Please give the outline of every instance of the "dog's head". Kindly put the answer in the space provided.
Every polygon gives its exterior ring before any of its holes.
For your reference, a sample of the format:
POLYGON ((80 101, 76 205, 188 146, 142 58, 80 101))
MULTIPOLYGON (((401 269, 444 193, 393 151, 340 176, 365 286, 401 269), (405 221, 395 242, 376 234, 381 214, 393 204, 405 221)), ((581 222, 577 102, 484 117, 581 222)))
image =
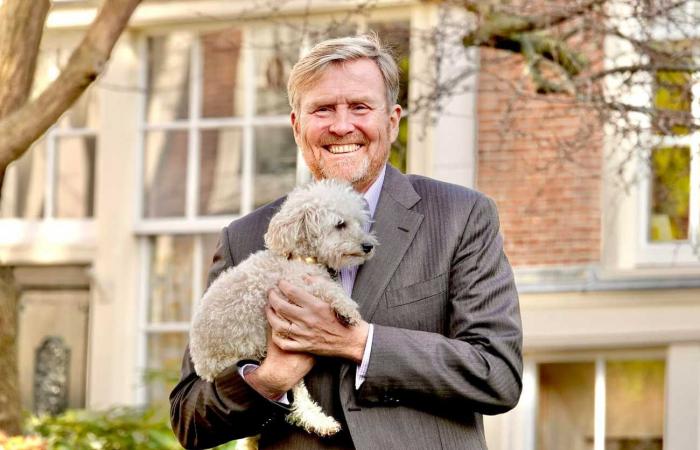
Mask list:
POLYGON ((271 220, 265 238, 266 247, 273 252, 282 256, 294 258, 315 257, 317 262, 335 270, 350 266, 361 264, 373 255, 377 240, 369 233, 364 231, 363 227, 369 220, 369 214, 364 199, 347 183, 334 180, 323 180, 297 188, 290 193, 280 210, 271 220))

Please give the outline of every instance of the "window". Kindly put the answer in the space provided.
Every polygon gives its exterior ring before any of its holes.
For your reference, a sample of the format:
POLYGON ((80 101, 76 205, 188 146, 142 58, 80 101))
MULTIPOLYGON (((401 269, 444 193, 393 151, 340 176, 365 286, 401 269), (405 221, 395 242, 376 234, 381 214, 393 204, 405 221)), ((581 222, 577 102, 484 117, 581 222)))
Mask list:
POLYGON ((18 160, 12 163, 8 168, 3 188, 0 215, 1 219, 41 220, 46 219, 89 219, 94 218, 97 145, 96 131, 98 126, 97 101, 96 88, 94 87, 85 92, 71 109, 38 141, 18 160))
POLYGON ((540 450, 555 450, 564 448, 574 450, 614 450, 631 449, 660 450, 663 446, 665 362, 661 360, 635 359, 609 359, 599 358, 594 361, 541 363, 536 365, 537 391, 536 448, 540 450))
MULTIPOLYGON (((142 250, 141 327, 139 366, 146 376, 138 395, 141 402, 166 401, 173 375, 178 373, 194 304, 202 295, 207 283, 205 279, 220 229, 234 219, 284 195, 296 185, 298 153, 290 126, 286 84, 292 66, 308 43, 328 34, 309 26, 303 36, 297 23, 275 24, 268 22, 206 31, 188 30, 145 36, 142 48, 142 83, 145 92, 141 115, 142 145, 139 168, 141 187, 137 210, 136 230, 142 250)), ((400 64, 408 69, 409 27, 407 22, 376 21, 362 25, 375 29, 394 47, 400 64)), ((401 135, 392 155, 392 162, 405 169, 407 134, 406 120, 401 123, 401 135)), ((406 74, 401 87, 402 106, 406 106, 408 87, 406 74)), ((353 31, 337 26, 333 31, 345 35, 353 31)), ((354 21, 344 24, 355 28, 354 21)))
POLYGON ((144 381, 147 381, 145 388, 140 394, 143 401, 150 403, 161 403, 166 401, 173 384, 177 379, 184 349, 187 342, 187 334, 194 302, 201 298, 206 286, 206 276, 219 234, 206 234, 188 235, 168 234, 145 237, 142 247, 143 251, 142 283, 145 308, 141 311, 142 341, 140 346, 144 381))
POLYGON ((698 128, 700 117, 700 93, 699 74, 683 69, 697 59, 697 45, 683 41, 663 41, 655 45, 648 58, 650 63, 658 67, 651 84, 652 91, 651 100, 654 112, 651 118, 651 146, 648 162, 648 177, 643 181, 640 207, 643 212, 641 236, 641 262, 651 264, 697 261, 698 256, 693 254, 700 246, 700 135, 698 128))
POLYGON ((145 37, 142 59, 144 92, 141 164, 139 168, 142 184, 137 224, 142 250, 142 293, 140 364, 146 382, 139 393, 139 400, 150 403, 165 402, 178 373, 194 304, 202 295, 207 283, 206 276, 221 228, 235 218, 283 195, 295 185, 297 150, 289 125, 286 91, 286 80, 292 62, 298 58, 300 41, 292 33, 266 27, 232 27, 211 31, 181 31, 145 37))
MULTIPOLYGON (((692 141, 686 138, 693 134, 693 117, 692 112, 693 94, 692 90, 693 80, 692 72, 677 70, 658 70, 655 76, 653 101, 656 113, 653 119, 653 129, 660 142, 652 151, 650 164, 651 176, 649 241, 654 242, 683 241, 689 239, 691 192, 690 174, 691 168, 691 149, 697 152, 692 141)), ((659 56, 649 58, 653 61, 660 60, 659 64, 667 63, 672 66, 674 61, 692 60, 692 47, 682 41, 664 45, 660 53, 673 55, 670 61, 665 61, 659 56)))

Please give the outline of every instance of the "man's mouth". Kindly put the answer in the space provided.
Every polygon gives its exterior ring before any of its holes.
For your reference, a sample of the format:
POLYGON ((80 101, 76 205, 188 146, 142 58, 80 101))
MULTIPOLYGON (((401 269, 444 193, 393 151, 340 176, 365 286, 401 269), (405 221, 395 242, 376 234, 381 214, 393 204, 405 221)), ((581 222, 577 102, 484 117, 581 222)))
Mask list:
POLYGON ((360 149, 362 145, 360 144, 345 144, 341 145, 328 145, 324 146, 325 149, 334 154, 341 154, 354 152, 360 149))

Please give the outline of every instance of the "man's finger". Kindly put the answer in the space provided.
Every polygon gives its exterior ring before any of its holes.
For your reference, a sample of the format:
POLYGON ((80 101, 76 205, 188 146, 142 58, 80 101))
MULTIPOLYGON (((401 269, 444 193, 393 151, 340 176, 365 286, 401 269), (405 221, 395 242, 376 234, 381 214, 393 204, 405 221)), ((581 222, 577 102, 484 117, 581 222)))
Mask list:
POLYGON ((266 316, 272 330, 272 335, 281 333, 286 330, 290 322, 286 320, 284 320, 276 314, 269 305, 266 309, 266 316))
POLYGON ((284 297, 273 290, 269 292, 268 301, 268 305, 273 309, 274 313, 289 320, 298 319, 301 309, 299 306, 289 302, 284 297))

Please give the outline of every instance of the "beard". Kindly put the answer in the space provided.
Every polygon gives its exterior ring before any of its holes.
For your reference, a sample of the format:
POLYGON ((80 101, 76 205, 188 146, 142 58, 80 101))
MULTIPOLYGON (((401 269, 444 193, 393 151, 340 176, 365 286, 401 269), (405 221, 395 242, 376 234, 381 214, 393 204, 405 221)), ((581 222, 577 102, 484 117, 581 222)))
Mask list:
MULTIPOLYGON (((390 152, 390 144, 386 144, 386 148, 374 148, 374 153, 367 153, 367 148, 360 158, 356 157, 329 159, 315 157, 313 147, 303 140, 299 148, 310 171, 315 179, 338 179, 351 183, 356 190, 364 192, 377 177, 388 160, 390 152)), ((331 145, 342 145, 348 143, 361 143, 366 147, 371 144, 363 134, 354 134, 341 138, 325 135, 318 145, 324 146, 331 145)), ((320 150, 322 156, 326 150, 320 150)), ((391 130, 387 128, 387 135, 391 130)))
POLYGON ((326 179, 339 179, 347 181, 354 185, 359 182, 363 181, 367 178, 370 165, 370 158, 365 154, 360 162, 358 163, 350 161, 339 161, 332 165, 322 162, 319 167, 322 177, 326 179))

